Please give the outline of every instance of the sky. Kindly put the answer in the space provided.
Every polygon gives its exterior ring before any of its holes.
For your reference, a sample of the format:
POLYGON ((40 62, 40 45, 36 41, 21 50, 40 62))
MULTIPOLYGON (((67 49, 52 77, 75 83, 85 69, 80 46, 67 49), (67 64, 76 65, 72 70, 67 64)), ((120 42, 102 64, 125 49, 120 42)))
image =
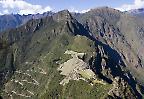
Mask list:
POLYGON ((40 13, 40 14, 47 11, 52 11, 56 12, 65 9, 67 9, 72 12, 76 12, 83 13, 89 11, 91 9, 99 7, 106 6, 114 8, 122 11, 126 11, 128 10, 140 8, 144 7, 144 0, 0 0, 0 15, 7 14, 12 14, 10 13, 16 14, 18 14, 17 13, 22 15, 25 14, 25 15, 29 14, 33 14, 40 13))

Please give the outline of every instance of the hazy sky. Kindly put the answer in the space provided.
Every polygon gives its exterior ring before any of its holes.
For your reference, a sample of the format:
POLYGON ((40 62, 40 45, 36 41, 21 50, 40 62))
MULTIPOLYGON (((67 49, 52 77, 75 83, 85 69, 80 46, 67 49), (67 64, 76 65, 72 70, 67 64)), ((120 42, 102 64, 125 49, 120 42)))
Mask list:
POLYGON ((53 11, 57 11, 65 9, 69 9, 70 11, 77 12, 85 12, 92 8, 100 7, 103 6, 107 6, 118 9, 122 11, 134 9, 144 7, 144 0, 0 0, 0 14, 18 13, 21 14, 30 14, 41 13, 52 10, 53 11))

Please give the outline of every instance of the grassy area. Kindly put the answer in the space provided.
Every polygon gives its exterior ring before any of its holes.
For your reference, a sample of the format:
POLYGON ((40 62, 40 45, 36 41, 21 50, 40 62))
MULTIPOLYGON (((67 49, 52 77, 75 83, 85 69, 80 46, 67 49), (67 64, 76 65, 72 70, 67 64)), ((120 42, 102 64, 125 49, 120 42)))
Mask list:
POLYGON ((93 71, 92 71, 88 69, 85 70, 81 71, 80 70, 80 74, 81 76, 94 84, 100 84, 105 85, 107 84, 102 81, 97 79, 96 78, 96 77, 93 71))
POLYGON ((40 99, 57 99, 55 98, 62 99, 93 99, 100 98, 98 99, 102 98, 102 99, 107 95, 107 91, 110 90, 111 86, 112 85, 108 85, 96 84, 93 86, 91 85, 87 82, 81 80, 79 81, 70 81, 67 85, 63 86, 62 87, 59 83, 62 79, 63 77, 58 74, 56 74, 50 83, 49 82, 48 89, 45 94, 41 95, 40 99))
POLYGON ((87 38, 88 37, 77 35, 74 39, 74 40, 70 46, 69 44, 69 49, 77 52, 88 53, 93 52, 95 47, 94 44, 95 43, 87 38))
POLYGON ((63 95, 60 94, 62 94, 62 90, 63 86, 59 84, 60 82, 63 78, 63 76, 59 74, 60 73, 56 71, 55 73, 53 70, 53 73, 51 77, 51 79, 47 87, 48 89, 47 88, 44 94, 43 92, 41 96, 40 97, 39 95, 40 99, 54 99, 59 98, 63 95))
POLYGON ((110 85, 106 85, 96 84, 93 86, 92 86, 88 83, 84 81, 80 80, 81 81, 70 81, 65 87, 64 85, 63 92, 63 99, 98 99, 103 98, 106 96, 108 89, 109 91, 110 85))
POLYGON ((84 70, 83 70, 79 72, 81 76, 87 79, 90 79, 95 77, 95 76, 94 72, 88 69, 84 70))

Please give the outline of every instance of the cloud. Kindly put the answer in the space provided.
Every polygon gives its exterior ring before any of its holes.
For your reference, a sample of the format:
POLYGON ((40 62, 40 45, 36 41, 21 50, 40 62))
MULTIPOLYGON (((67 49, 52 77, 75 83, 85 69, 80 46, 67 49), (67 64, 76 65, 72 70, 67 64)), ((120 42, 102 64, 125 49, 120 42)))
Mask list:
POLYGON ((69 10, 70 12, 81 13, 85 13, 89 11, 90 11, 90 9, 82 10, 78 10, 73 7, 70 7, 69 10))
POLYGON ((0 11, 0 15, 4 15, 1 13, 0 11))
POLYGON ((52 10, 53 9, 49 6, 43 7, 40 5, 34 5, 22 0, 2 0, 0 1, 0 5, 1 5, 4 10, 5 8, 5 11, 8 10, 6 11, 11 10, 15 10, 16 9, 19 14, 27 14, 25 15, 30 14, 32 14, 41 13, 52 10))
POLYGON ((132 9, 136 9, 144 7, 144 0, 134 0, 134 3, 132 4, 124 4, 121 6, 115 9, 117 9, 123 11, 127 11, 132 9))
POLYGON ((70 7, 69 10, 71 12, 79 13, 79 11, 73 7, 70 7))
POLYGON ((3 12, 3 14, 8 14, 9 12, 9 10, 5 9, 3 12))
POLYGON ((82 10, 81 13, 85 13, 91 10, 89 9, 85 9, 87 10, 82 10))

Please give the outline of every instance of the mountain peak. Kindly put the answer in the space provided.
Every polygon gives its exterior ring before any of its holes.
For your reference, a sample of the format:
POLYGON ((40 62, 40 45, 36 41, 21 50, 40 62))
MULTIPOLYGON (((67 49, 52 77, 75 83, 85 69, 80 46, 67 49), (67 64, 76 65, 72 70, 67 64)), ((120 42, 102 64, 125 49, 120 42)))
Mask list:
POLYGON ((68 20, 72 19, 72 16, 68 10, 63 10, 59 12, 55 14, 54 13, 53 19, 57 21, 61 21, 68 20))
POLYGON ((110 7, 105 6, 103 7, 96 8, 89 10, 93 12, 98 11, 107 11, 116 12, 120 12, 120 11, 110 7))

